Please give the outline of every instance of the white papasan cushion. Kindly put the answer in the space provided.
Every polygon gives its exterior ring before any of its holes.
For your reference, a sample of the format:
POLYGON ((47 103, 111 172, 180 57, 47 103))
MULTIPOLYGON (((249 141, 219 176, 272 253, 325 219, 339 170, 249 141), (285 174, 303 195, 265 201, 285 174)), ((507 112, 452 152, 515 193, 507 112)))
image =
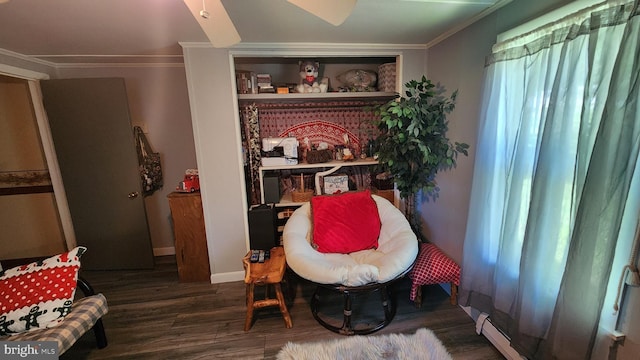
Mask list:
POLYGON ((371 195, 376 203, 382 224, 380 233, 378 249, 360 251, 348 254, 326 253, 320 253, 311 246, 312 224, 310 212, 310 203, 306 203, 295 211, 287 222, 283 232, 283 240, 287 263, 291 269, 301 277, 314 282, 324 284, 340 284, 348 286, 359 286, 374 282, 382 283, 392 280, 410 267, 418 255, 418 244, 417 239, 404 215, 392 204, 388 200, 375 195, 371 195))

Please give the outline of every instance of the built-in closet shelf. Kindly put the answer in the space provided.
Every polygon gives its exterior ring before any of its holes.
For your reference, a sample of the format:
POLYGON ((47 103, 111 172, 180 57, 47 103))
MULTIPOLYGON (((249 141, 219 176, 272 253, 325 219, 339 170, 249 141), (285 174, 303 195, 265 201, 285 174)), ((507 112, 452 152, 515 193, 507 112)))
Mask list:
POLYGON ((320 163, 315 163, 311 164, 306 162, 293 165, 278 165, 262 166, 258 169, 261 171, 280 170, 310 169, 321 168, 339 168, 341 167, 377 165, 378 161, 371 158, 366 158, 364 159, 357 159, 349 161, 336 160, 332 160, 328 162, 320 163))
POLYGON ((304 101, 338 101, 343 100, 347 101, 358 100, 366 100, 364 101, 379 100, 386 101, 395 98, 399 94, 392 92, 329 92, 325 93, 300 93, 278 94, 269 93, 257 94, 237 94, 240 103, 254 102, 273 103, 297 102, 304 101))
MULTIPOLYGON (((315 195, 322 195, 322 190, 320 186, 320 178, 324 176, 329 175, 344 167, 363 166, 373 166, 378 164, 378 159, 366 158, 364 159, 357 159, 350 161, 345 161, 333 160, 328 162, 311 164, 307 163, 302 163, 294 165, 261 166, 259 169, 259 179, 261 187, 261 203, 265 203, 264 173, 268 171, 305 169, 313 169, 317 170, 314 175, 315 179, 314 183, 315 187, 315 195)), ((280 200, 280 202, 275 204, 276 207, 289 206, 299 206, 305 203, 293 202, 291 198, 291 194, 284 194, 280 200)))

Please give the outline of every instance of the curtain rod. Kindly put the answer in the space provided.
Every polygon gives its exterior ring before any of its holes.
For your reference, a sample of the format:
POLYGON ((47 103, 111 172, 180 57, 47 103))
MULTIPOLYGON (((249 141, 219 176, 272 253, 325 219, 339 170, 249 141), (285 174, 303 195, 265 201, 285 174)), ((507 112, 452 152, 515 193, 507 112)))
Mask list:
MULTIPOLYGON (((604 10, 615 7, 628 5, 634 3, 634 0, 607 0, 570 13, 559 19, 540 26, 534 29, 498 42, 492 48, 492 52, 494 53, 506 50, 510 48, 521 46, 543 36, 551 33, 555 30, 565 27, 569 25, 578 24, 590 17, 593 12, 604 10)), ((638 7, 638 0, 635 0, 634 8, 638 7)))

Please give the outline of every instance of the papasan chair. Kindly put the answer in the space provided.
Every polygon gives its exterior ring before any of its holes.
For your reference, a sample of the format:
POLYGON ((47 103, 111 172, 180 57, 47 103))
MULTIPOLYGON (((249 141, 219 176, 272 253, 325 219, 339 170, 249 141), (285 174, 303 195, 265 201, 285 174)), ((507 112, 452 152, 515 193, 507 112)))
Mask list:
POLYGON ((299 276, 316 284, 316 289, 311 299, 310 304, 313 316, 324 327, 334 332, 345 335, 362 335, 372 333, 381 329, 389 324, 395 315, 396 305, 390 292, 390 284, 403 277, 412 267, 418 253, 418 241, 404 215, 391 202, 366 190, 335 195, 314 196, 311 201, 296 209, 287 222, 283 231, 283 243, 289 268, 299 276), (379 323, 363 328, 352 326, 352 294, 379 291, 385 318, 379 323), (344 304, 342 326, 338 327, 327 322, 318 312, 320 300, 320 291, 328 290, 343 294, 344 304))

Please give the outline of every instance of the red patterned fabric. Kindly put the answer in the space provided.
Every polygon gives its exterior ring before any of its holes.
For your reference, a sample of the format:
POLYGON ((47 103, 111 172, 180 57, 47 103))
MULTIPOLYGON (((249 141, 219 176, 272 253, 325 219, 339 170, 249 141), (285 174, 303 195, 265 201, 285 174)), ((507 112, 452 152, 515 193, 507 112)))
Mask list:
POLYGON ((364 191, 337 195, 314 196, 311 200, 311 208, 313 223, 313 240, 318 252, 327 253, 340 253, 344 254, 367 249, 377 248, 381 226, 381 222, 376 203, 372 198, 369 190, 364 191))
POLYGON ((360 139, 354 134, 340 125, 325 121, 318 120, 316 121, 305 122, 288 128, 278 135, 278 137, 285 137, 289 136, 296 137, 300 144, 304 144, 304 139, 308 138, 312 145, 317 145, 321 142, 325 142, 331 145, 344 145, 344 134, 347 134, 351 145, 355 148, 360 148, 360 139))
POLYGON ((83 247, 77 247, 71 251, 40 261, 6 270, 0 277, 0 336, 8 335, 53 326, 59 322, 70 312, 75 293, 80 263, 79 258, 87 249, 83 247))
MULTIPOLYGON (((349 133, 352 142, 358 138, 358 143, 353 144, 357 154, 360 151, 359 142, 365 140, 368 134, 374 136, 377 130, 371 122, 372 113, 363 109, 363 104, 354 103, 354 107, 345 107, 343 102, 340 106, 333 108, 324 103, 323 107, 316 107, 310 108, 305 105, 315 105, 313 104, 299 104, 294 108, 271 108, 267 106, 261 106, 259 113, 260 131, 261 138, 270 137, 280 137, 281 135, 288 134, 289 130, 306 123, 331 123, 344 129, 349 133)), ((333 140, 327 142, 333 145, 333 140)), ((317 144, 314 139, 315 146, 317 144)), ((338 143, 342 144, 342 140, 338 143)))
POLYGON ((451 259, 433 244, 427 243, 421 243, 419 253, 413 269, 410 271, 409 276, 412 280, 412 284, 410 294, 410 300, 414 301, 419 286, 432 284, 449 283, 460 284, 460 267, 451 259))

